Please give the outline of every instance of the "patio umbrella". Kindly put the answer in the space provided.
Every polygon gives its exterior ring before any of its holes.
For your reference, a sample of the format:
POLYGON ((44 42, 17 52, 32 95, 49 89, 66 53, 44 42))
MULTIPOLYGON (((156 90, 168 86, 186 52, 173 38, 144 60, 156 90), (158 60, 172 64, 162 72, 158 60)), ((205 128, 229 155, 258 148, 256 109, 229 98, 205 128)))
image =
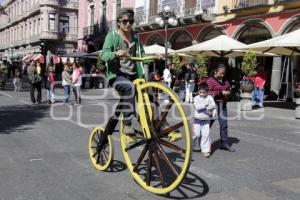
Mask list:
POLYGON ((251 49, 255 51, 267 52, 276 54, 281 55, 288 55, 286 56, 295 55, 300 55, 300 29, 294 31, 274 38, 260 42, 251 44, 244 47, 240 48, 242 50, 246 50, 251 49))
MULTIPOLYGON (((244 56, 246 52, 246 50, 239 50, 246 47, 247 45, 225 35, 221 35, 217 37, 210 40, 181 49, 176 51, 176 52, 180 53, 199 54, 206 56, 219 57, 229 57, 244 56)), ((264 54, 259 52, 255 52, 257 56, 276 56, 273 54, 264 54)))
POLYGON ((65 55, 63 56, 66 57, 79 58, 84 57, 87 53, 79 51, 75 51, 77 52, 72 52, 65 55))
MULTIPOLYGON (((161 54, 165 54, 165 47, 155 44, 154 45, 146 46, 145 45, 144 50, 146 55, 161 54)), ((175 53, 175 51, 169 48, 168 49, 168 53, 175 53)))
POLYGON ((91 53, 85 55, 84 57, 89 58, 97 59, 99 55, 102 51, 103 50, 101 50, 91 53))

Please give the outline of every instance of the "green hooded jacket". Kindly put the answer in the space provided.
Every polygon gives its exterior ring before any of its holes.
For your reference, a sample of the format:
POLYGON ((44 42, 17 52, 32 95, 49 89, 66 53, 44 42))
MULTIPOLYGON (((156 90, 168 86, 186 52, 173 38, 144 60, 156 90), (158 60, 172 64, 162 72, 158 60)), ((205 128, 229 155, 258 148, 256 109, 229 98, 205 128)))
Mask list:
MULTIPOLYGON (((121 45, 122 41, 122 39, 118 32, 114 30, 108 33, 105 39, 101 54, 99 55, 104 62, 106 62, 107 70, 107 76, 108 80, 110 80, 116 77, 116 73, 117 73, 120 66, 119 64, 119 60, 116 56, 115 52, 118 50, 121 45)), ((140 41, 138 33, 134 33, 133 36, 133 42, 135 42, 136 47, 136 51, 134 56, 141 57, 143 57, 144 53, 144 50, 142 45, 140 41)), ((136 71, 137 75, 137 78, 144 78, 144 74, 143 63, 141 62, 135 62, 136 71)))

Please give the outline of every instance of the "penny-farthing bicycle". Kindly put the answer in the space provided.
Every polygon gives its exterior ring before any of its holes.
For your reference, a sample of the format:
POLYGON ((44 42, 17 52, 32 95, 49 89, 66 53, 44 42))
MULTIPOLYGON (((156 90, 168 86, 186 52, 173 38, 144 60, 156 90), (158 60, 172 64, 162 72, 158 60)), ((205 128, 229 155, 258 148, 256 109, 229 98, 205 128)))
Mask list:
POLYGON ((119 121, 120 125, 119 127, 121 148, 127 166, 133 178, 141 187, 150 192, 157 194, 165 194, 170 192, 178 187, 184 178, 189 168, 191 157, 191 139, 189 127, 185 112, 178 98, 174 92, 163 84, 156 82, 147 82, 143 79, 136 79, 134 83, 136 90, 136 116, 137 126, 134 128, 136 133, 133 135, 127 135, 123 133, 123 122, 118 118, 122 118, 121 114, 118 110, 122 107, 121 102, 118 105, 114 116, 110 118, 105 128, 96 128, 92 130, 89 140, 89 154, 91 162, 96 169, 103 171, 109 168, 113 161, 113 156, 114 152, 112 135, 119 121), (160 97, 161 94, 168 95, 169 102, 164 104, 160 97))

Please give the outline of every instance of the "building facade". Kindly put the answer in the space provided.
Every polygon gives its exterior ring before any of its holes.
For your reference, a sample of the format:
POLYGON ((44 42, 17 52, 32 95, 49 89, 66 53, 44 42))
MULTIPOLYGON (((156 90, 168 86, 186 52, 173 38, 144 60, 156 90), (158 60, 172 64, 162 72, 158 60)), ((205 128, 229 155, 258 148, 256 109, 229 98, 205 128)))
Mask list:
POLYGON ((78 26, 78 50, 85 52, 93 52, 101 49, 103 45, 104 40, 107 33, 109 31, 116 28, 116 18, 121 8, 126 7, 135 7, 135 0, 127 0, 123 1, 119 0, 79 0, 80 4, 79 11, 79 17, 80 15, 78 26))
MULTIPOLYGON (((249 44, 261 41, 281 35, 300 28, 300 1, 296 0, 150 0, 143 0, 136 4, 136 30, 140 32, 142 42, 146 45, 150 45, 156 43, 164 46, 165 36, 164 30, 155 23, 154 20, 159 12, 161 12, 167 4, 178 18, 179 24, 177 27, 169 27, 167 41, 172 49, 179 49, 201 42, 208 40, 222 34, 225 34, 244 43, 249 44)), ((269 76, 267 84, 267 93, 279 94, 281 74, 282 75, 283 58, 277 57, 259 57, 259 62, 264 65, 269 76)), ((296 78, 300 81, 299 57, 294 56, 293 60, 294 66, 294 71, 297 76, 296 78)), ((239 59, 234 59, 231 64, 236 65, 239 59)))
POLYGON ((29 54, 42 53, 49 51, 53 54, 63 55, 76 49, 77 47, 77 35, 78 13, 78 0, 6 0, 2 5, 0 13, 0 53, 3 59, 13 60, 21 58, 29 54))

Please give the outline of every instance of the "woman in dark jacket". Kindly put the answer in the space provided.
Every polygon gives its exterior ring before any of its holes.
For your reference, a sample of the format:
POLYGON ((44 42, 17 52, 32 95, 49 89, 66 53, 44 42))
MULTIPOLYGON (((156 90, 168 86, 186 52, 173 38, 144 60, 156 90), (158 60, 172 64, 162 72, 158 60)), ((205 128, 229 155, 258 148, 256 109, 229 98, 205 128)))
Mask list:
MULTIPOLYGON (((227 110, 227 100, 231 92, 229 82, 224 80, 224 76, 226 71, 226 69, 225 65, 221 64, 219 64, 212 77, 208 78, 207 82, 209 89, 209 95, 213 96, 217 107, 218 115, 218 119, 220 126, 220 136, 221 140, 220 149, 224 150, 228 150, 228 151, 232 152, 236 151, 228 144, 228 131, 227 110)), ((214 122, 214 120, 211 120, 211 126, 214 122)))

